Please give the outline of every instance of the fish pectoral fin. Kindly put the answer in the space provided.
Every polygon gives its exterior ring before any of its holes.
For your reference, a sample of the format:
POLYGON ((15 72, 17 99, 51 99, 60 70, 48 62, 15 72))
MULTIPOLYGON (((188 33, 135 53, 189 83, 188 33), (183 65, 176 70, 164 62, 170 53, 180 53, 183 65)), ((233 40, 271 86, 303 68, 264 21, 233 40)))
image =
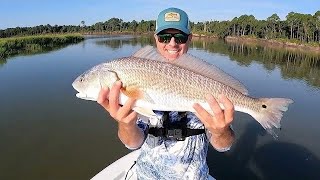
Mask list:
POLYGON ((143 100, 151 103, 154 103, 153 99, 146 93, 139 89, 138 87, 134 86, 127 86, 129 87, 125 87, 121 88, 121 92, 125 95, 130 98, 143 100))
POLYGON ((123 87, 121 88, 121 92, 125 95, 130 98, 138 99, 142 99, 144 95, 142 94, 144 94, 138 87, 134 86, 129 86, 127 87, 123 87))
POLYGON ((133 110, 142 115, 149 118, 156 117, 156 114, 152 111, 154 110, 140 107, 134 107, 133 110))

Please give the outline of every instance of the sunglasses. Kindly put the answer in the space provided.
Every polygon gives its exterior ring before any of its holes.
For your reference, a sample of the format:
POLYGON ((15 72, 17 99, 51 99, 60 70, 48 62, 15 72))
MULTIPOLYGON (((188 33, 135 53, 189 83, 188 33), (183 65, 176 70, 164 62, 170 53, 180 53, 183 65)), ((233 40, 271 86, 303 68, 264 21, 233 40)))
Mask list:
POLYGON ((188 40, 188 36, 187 34, 179 33, 172 34, 170 33, 162 33, 164 34, 160 34, 156 35, 158 36, 158 41, 161 43, 166 43, 166 44, 170 42, 172 37, 174 37, 175 42, 178 44, 183 44, 187 42, 188 40))

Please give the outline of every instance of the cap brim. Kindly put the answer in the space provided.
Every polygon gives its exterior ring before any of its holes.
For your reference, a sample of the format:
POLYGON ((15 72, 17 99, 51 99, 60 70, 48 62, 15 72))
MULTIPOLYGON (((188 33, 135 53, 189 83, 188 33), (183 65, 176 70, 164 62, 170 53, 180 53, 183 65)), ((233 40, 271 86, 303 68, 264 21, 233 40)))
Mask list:
POLYGON ((155 32, 155 34, 157 34, 162 31, 166 29, 176 29, 181 31, 185 33, 186 34, 190 34, 190 30, 186 28, 184 28, 180 26, 171 25, 167 25, 165 26, 159 27, 155 32))

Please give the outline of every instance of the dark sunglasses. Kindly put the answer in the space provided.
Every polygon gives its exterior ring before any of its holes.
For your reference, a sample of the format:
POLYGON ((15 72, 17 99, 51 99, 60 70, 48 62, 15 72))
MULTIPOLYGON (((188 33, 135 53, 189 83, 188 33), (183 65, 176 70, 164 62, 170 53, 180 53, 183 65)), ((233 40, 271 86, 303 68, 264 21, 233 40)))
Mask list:
POLYGON ((188 40, 188 36, 187 34, 179 33, 172 34, 170 33, 162 33, 164 34, 160 34, 156 35, 158 36, 158 41, 161 43, 168 43, 170 42, 172 37, 174 37, 175 42, 178 44, 183 44, 187 42, 188 40))

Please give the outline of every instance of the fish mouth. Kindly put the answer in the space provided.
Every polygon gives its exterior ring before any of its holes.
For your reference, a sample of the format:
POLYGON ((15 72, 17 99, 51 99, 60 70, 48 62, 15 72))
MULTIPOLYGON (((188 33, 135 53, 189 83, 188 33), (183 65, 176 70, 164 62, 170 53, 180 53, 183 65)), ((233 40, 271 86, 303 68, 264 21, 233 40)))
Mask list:
POLYGON ((92 97, 88 96, 86 95, 88 94, 80 93, 80 92, 76 94, 76 98, 77 97, 81 99, 95 101, 97 101, 97 98, 92 97))

